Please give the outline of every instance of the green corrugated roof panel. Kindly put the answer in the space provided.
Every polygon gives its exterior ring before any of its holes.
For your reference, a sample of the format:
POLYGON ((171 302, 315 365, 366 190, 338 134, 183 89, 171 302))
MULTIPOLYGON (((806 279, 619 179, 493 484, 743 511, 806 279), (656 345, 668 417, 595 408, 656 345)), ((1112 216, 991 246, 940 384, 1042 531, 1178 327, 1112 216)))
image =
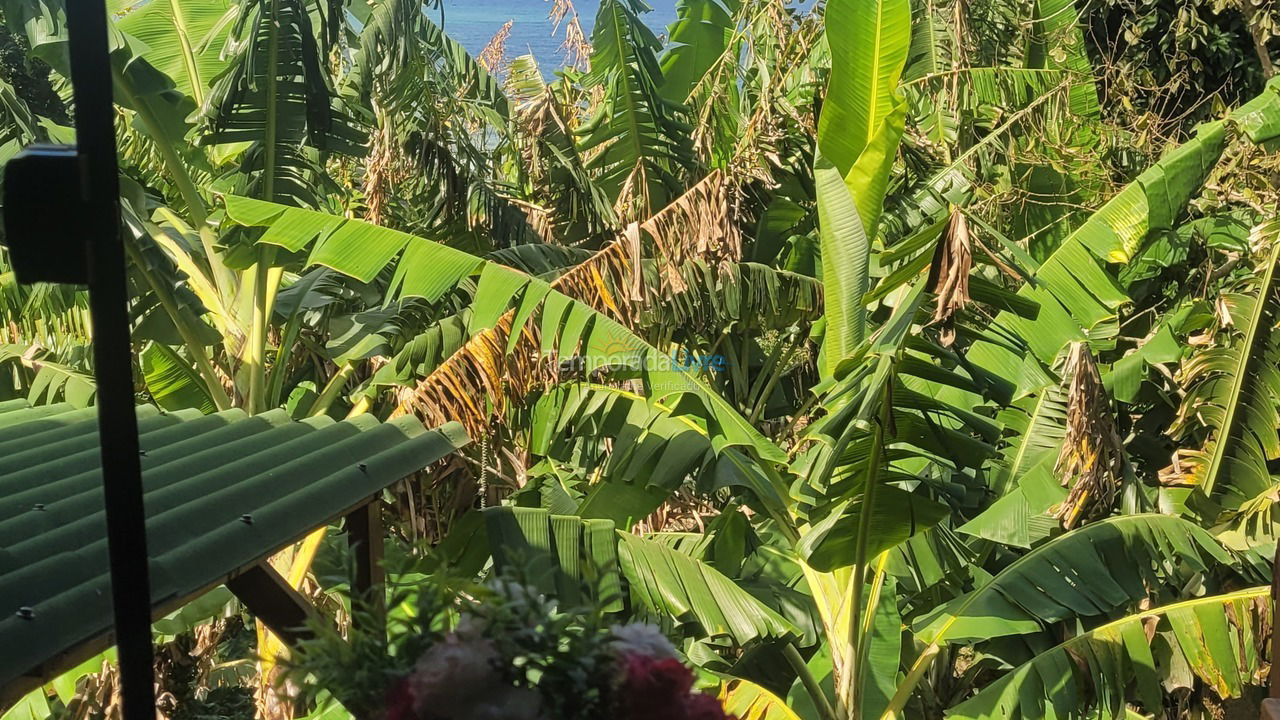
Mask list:
MULTIPOLYGON (((429 431, 411 416, 383 423, 366 415, 339 422, 323 417, 294 422, 280 409, 252 417, 237 409, 206 416, 196 411, 164 412, 142 405, 138 413, 148 530, 153 607, 162 608, 198 593, 355 507, 394 482, 433 463, 467 442, 466 434, 456 422, 429 431)), ((46 662, 102 635, 111 627, 111 605, 96 414, 64 405, 30 407, 23 401, 0 402, 0 688, 39 672, 46 662)))

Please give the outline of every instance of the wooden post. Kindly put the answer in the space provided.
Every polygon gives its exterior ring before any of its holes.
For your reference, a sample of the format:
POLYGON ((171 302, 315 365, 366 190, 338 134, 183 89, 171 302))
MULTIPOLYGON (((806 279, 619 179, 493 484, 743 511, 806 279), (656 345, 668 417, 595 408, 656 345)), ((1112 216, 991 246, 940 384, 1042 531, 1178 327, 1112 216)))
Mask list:
POLYGON ((1272 620, 1271 663, 1269 678, 1269 697, 1280 699, 1280 645, 1280 625, 1277 621, 1280 617, 1280 543, 1277 543, 1276 555, 1273 559, 1273 577, 1271 597, 1272 620))
POLYGON ((1271 609, 1272 633, 1270 657, 1269 690, 1269 697, 1263 701, 1260 714, 1261 720, 1280 720, 1280 623, 1276 622, 1280 619, 1280 543, 1278 543, 1275 557, 1273 559, 1273 572, 1271 598, 1271 609))
POLYGON ((375 499, 347 515, 345 523, 349 547, 355 559, 351 588, 353 629, 360 632, 373 631, 385 640, 385 571, 383 567, 384 547, 383 527, 381 520, 381 500, 375 499), (357 608, 363 609, 363 613, 357 612, 357 608))

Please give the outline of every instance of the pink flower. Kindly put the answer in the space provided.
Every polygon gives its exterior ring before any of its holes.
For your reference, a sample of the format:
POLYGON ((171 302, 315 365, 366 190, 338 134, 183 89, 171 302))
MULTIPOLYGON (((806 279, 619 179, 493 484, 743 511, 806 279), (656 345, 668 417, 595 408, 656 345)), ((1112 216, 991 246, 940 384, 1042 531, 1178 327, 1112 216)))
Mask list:
POLYGON ((416 664, 408 679, 416 715, 420 717, 451 717, 456 709, 464 707, 501 687, 501 682, 496 669, 498 655, 491 642, 481 639, 461 639, 455 635, 450 634, 426 651, 416 664))
POLYGON ((463 635, 451 633, 424 653, 407 679, 412 705, 413 716, 404 720, 536 720, 540 715, 540 698, 535 691, 511 686, 503 681, 498 670, 501 659, 492 642, 474 633, 463 635))

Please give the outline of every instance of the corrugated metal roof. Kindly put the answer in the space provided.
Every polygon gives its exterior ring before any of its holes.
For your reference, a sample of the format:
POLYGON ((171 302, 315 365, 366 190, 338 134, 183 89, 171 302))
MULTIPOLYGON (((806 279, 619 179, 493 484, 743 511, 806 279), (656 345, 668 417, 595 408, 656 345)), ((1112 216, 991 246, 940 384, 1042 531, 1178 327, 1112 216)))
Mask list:
MULTIPOLYGON (((411 416, 383 423, 367 415, 338 422, 325 417, 292 422, 282 409, 251 417, 236 409, 206 416, 196 411, 165 412, 143 405, 138 411, 154 609, 169 609, 364 502, 390 484, 434 462, 468 441, 456 422, 429 431, 411 416)), ((26 676, 41 675, 49 662, 110 631, 111 605, 96 414, 61 404, 29 408, 24 401, 0 402, 0 689, 26 676)))

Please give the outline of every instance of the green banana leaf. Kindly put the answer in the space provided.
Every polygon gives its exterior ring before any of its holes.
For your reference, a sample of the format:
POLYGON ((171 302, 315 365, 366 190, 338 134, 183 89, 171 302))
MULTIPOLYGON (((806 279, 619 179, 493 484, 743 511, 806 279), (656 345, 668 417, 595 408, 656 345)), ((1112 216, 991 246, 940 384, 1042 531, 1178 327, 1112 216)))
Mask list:
MULTIPOLYGON (((1265 102, 1267 94, 1280 92, 1279 86, 1269 85, 1258 99, 1242 107, 1225 120, 1200 125, 1194 138, 1173 149, 1089 217, 1036 270, 1033 281, 1023 286, 1018 294, 1039 304, 1040 312, 1034 323, 1002 311, 991 325, 1002 335, 1024 338, 1040 363, 1050 364, 1069 343, 1083 341, 1102 331, 1105 324, 1114 323, 1118 309, 1129 299, 1104 263, 1126 263, 1140 252, 1153 232, 1171 229, 1220 158, 1228 143, 1230 126, 1245 122, 1258 127, 1257 113, 1280 112, 1280 106, 1265 102)), ((967 355, 977 365, 1015 381, 1014 395, 1022 397, 1043 387, 1027 366, 1035 360, 1021 357, 1017 351, 993 342, 976 342, 967 355)))
POLYGON ((1185 582, 1190 572, 1203 571, 1215 563, 1230 564, 1231 558, 1211 534, 1188 520, 1169 515, 1139 514, 1114 517, 1087 525, 1031 550, 975 590, 925 614, 912 625, 918 639, 935 644, 959 642, 1035 632, 1046 623, 1106 613, 1148 596, 1150 587, 1175 585, 1185 582))
POLYGON ((639 16, 649 8, 637 0, 603 0, 599 6, 591 36, 590 72, 585 79, 586 87, 602 87, 605 92, 591 120, 580 131, 580 151, 589 156, 587 167, 597 172, 596 181, 613 201, 638 202, 637 217, 645 218, 683 192, 679 174, 694 163, 689 128, 680 118, 684 106, 661 95, 663 77, 657 56, 661 45, 639 16))
MULTIPOLYGON (((1280 456, 1280 413, 1276 410, 1280 397, 1280 335, 1275 331, 1280 304, 1276 279, 1277 264, 1280 260, 1280 242, 1259 258, 1257 273, 1222 295, 1222 306, 1231 319, 1231 327, 1220 330, 1221 340, 1194 352, 1185 363, 1180 373, 1188 388, 1181 408, 1178 433, 1188 442, 1197 438, 1190 430, 1208 430, 1202 446, 1186 459, 1186 484, 1224 513, 1222 518, 1245 535, 1235 543, 1246 547, 1251 537, 1260 541, 1274 536, 1276 480, 1268 463, 1280 456)), ((1280 225, 1262 228, 1262 235, 1273 235, 1280 225)))
POLYGON ((905 0, 835 0, 827 5, 824 18, 831 55, 831 77, 819 123, 817 156, 813 168, 818 204, 823 286, 826 294, 827 322, 820 363, 823 378, 832 376, 839 362, 852 355, 866 337, 865 296, 870 288, 869 275, 871 244, 877 232, 889 172, 896 156, 904 121, 905 103, 897 87, 907 56, 911 26, 910 4, 905 0))
POLYGON ((116 17, 115 26, 121 31, 138 40, 143 46, 139 53, 157 69, 172 80, 179 91, 193 98, 197 105, 202 105, 214 79, 226 68, 227 61, 221 56, 236 12, 228 0, 158 0, 141 4, 130 0, 113 0, 109 7, 116 17))
POLYGON ((485 509, 483 513, 487 543, 497 569, 518 568, 522 580, 557 598, 569 607, 582 603, 582 590, 585 586, 602 612, 614 612, 623 609, 613 522, 609 521, 551 514, 543 509, 500 506, 485 509))
POLYGON ((721 687, 719 697, 726 712, 730 713, 739 720, 802 720, 801 716, 795 713, 784 700, 763 687, 746 679, 732 678, 726 680, 721 687))
POLYGON ((700 81, 719 62, 736 59, 735 55, 725 55, 730 51, 736 28, 735 17, 741 6, 740 0, 679 0, 676 4, 677 20, 668 27, 668 43, 659 59, 662 75, 661 94, 672 102, 683 104, 700 81))
POLYGON ((739 648, 758 641, 789 641, 799 636, 799 630, 783 617, 734 584, 732 580, 709 566, 663 544, 619 531, 618 551, 622 571, 636 600, 651 612, 673 621, 687 632, 704 637, 729 639, 739 648))
POLYGON ((1165 693, 1161 685, 1176 657, 1221 698, 1239 697, 1244 686, 1264 683, 1261 673, 1263 650, 1269 643, 1270 587, 1257 587, 1225 594, 1204 597, 1143 611, 1089 630, 1037 655, 949 711, 947 717, 958 720, 1040 718, 1048 717, 1079 718, 1122 714, 1126 702, 1140 700, 1148 712, 1162 712, 1165 693))

